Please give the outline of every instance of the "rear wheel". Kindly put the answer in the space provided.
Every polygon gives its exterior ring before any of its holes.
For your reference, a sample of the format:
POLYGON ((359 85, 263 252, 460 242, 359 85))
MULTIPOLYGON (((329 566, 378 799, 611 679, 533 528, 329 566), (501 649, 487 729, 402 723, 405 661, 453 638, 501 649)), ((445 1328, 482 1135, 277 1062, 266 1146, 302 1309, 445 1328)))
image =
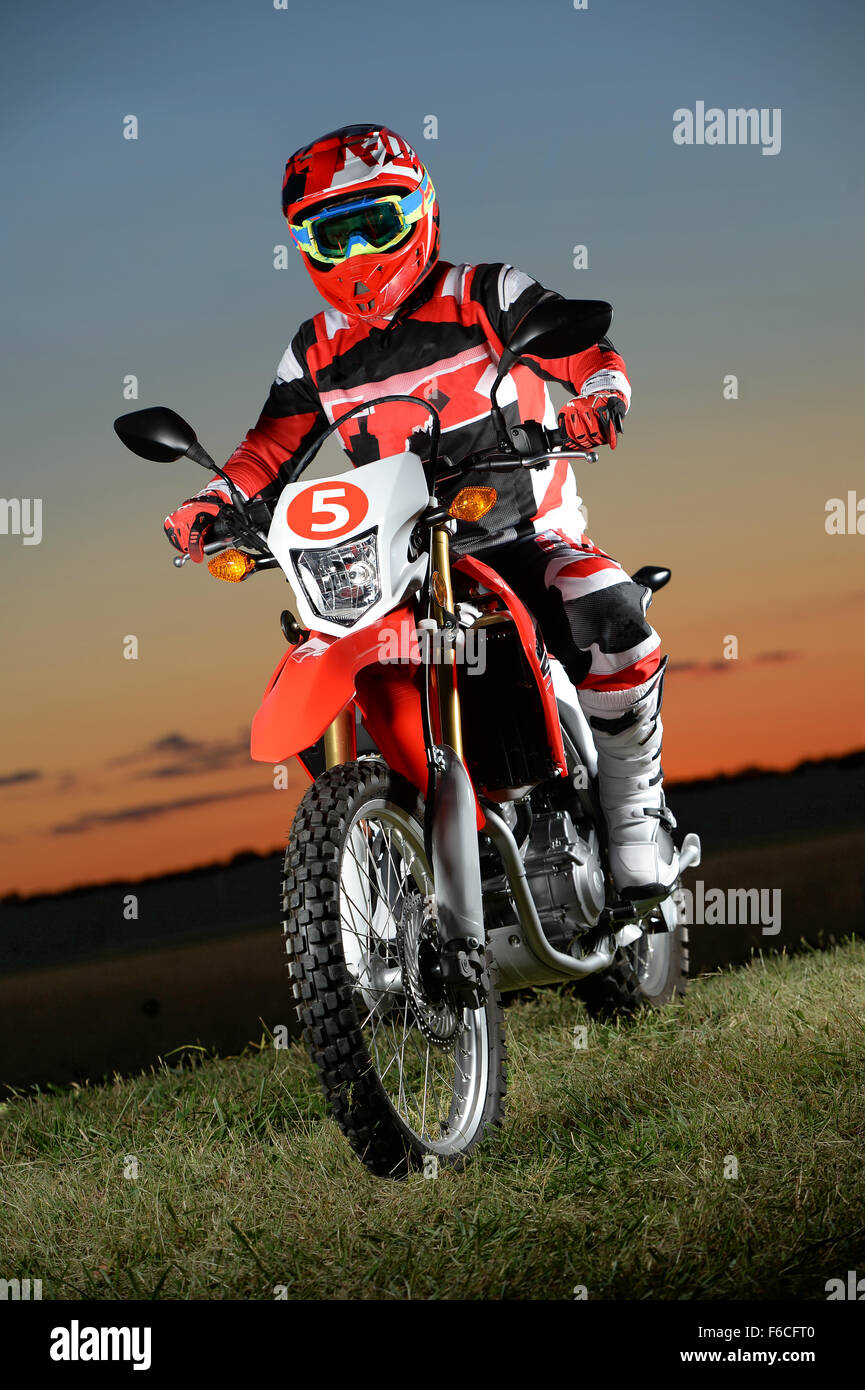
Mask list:
MULTIPOLYGON (((677 920, 674 931, 644 933, 632 944, 618 950, 611 966, 581 982, 579 993, 590 1015, 601 1019, 634 1017, 642 1008, 660 1008, 684 994, 689 976, 689 955, 687 927, 677 920)), ((675 910, 675 901, 671 897, 670 901, 675 910)))
POLYGON ((462 1163, 491 1127, 502 1122, 505 1090, 505 1052, 500 1001, 493 988, 483 1008, 471 1011, 456 1004, 441 984, 432 872, 423 847, 422 805, 414 788, 379 760, 364 760, 328 770, 309 788, 297 811, 286 854, 283 898, 284 926, 295 998, 305 1043, 317 1069, 334 1117, 365 1166, 381 1176, 402 1177, 432 1161, 454 1165, 462 1163))

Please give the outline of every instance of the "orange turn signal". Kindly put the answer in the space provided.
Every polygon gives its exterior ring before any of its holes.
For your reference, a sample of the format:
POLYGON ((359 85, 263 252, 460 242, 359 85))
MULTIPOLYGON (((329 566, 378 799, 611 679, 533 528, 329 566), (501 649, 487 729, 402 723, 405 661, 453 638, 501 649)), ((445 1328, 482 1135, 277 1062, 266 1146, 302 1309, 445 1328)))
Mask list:
POLYGON ((208 561, 207 565, 209 573, 216 578, 229 582, 236 583, 246 578, 255 568, 255 561, 250 555, 233 548, 229 548, 211 557, 208 561))
POLYGON ((490 487, 468 486, 461 489, 454 498, 449 509, 450 516, 460 521, 476 522, 488 513, 494 506, 497 500, 497 492, 495 488, 490 487))

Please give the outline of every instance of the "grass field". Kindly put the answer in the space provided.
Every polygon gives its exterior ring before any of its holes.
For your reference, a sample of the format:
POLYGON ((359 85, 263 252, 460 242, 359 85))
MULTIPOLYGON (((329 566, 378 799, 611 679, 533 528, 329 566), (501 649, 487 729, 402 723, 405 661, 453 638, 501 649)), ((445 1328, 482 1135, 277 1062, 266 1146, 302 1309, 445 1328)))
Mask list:
POLYGON ((624 1027, 590 1024, 587 1050, 574 1049, 574 1024, 587 1021, 574 998, 546 990, 505 1010, 511 1065, 506 1127, 466 1171, 390 1184, 366 1174, 326 1116, 314 1076, 299 1044, 278 1051, 266 1041, 239 1057, 201 1061, 95 1087, 16 1097, 0 1108, 0 1278, 42 1278, 44 1298, 272 1299, 281 1285, 289 1298, 572 1299, 579 1284, 591 1298, 825 1298, 825 1280, 865 1266, 865 941, 853 941, 826 952, 758 960, 745 969, 696 982, 683 1003, 624 1027), (730 1155, 738 1162, 738 1178, 725 1178, 730 1155))

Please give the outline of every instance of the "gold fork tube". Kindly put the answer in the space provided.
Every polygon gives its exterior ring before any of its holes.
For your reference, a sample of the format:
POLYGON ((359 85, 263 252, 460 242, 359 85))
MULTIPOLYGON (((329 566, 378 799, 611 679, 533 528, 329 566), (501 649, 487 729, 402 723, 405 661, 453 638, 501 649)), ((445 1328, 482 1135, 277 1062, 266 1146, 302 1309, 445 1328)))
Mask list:
MULTIPOLYGON (((451 746, 464 763, 460 702, 456 679, 456 657, 452 646, 448 645, 441 652, 441 668, 433 667, 438 701, 443 741, 451 746)), ((431 555, 433 573, 439 575, 444 586, 445 606, 452 613, 454 609, 450 556, 450 533, 444 524, 433 527, 431 555)), ((444 612, 433 595, 433 613, 441 628, 444 623, 444 612)))
POLYGON ((356 729, 353 705, 350 705, 333 720, 324 733, 324 747, 326 766, 330 768, 354 760, 357 754, 356 739, 356 729))

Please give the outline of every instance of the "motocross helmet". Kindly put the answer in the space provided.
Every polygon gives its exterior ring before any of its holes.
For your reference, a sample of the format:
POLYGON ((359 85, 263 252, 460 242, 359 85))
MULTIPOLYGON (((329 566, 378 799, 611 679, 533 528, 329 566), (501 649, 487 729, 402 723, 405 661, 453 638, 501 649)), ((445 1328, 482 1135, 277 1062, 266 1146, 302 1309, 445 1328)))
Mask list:
POLYGON ((415 151, 396 132, 377 124, 358 124, 331 132, 291 155, 286 165, 281 204, 290 232, 316 288, 327 301, 351 319, 389 318, 437 262, 439 251, 439 208, 430 176, 415 151))

